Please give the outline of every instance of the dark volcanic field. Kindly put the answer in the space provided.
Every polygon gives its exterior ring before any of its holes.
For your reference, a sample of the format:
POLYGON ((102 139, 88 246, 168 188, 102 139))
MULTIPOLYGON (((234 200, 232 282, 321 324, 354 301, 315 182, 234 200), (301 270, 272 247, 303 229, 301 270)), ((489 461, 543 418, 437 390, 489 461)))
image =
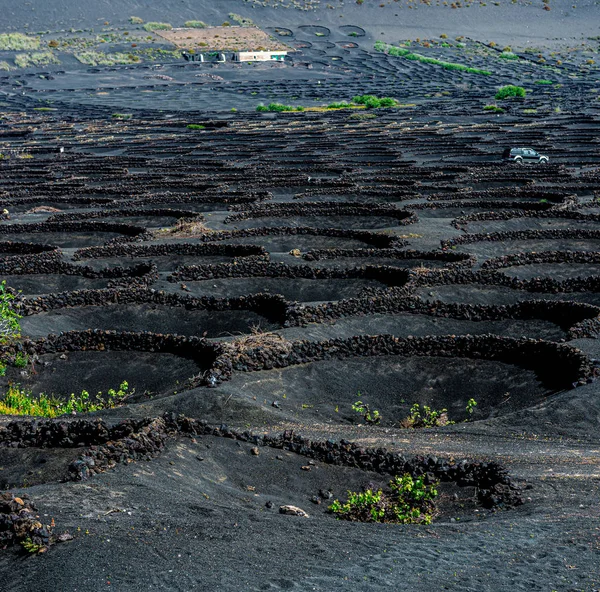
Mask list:
POLYGON ((11 384, 64 399, 83 390, 104 393, 127 380, 132 396, 119 408, 52 420, 0 416, 0 488, 34 504, 41 523, 74 537, 29 557, 18 544, 3 548, 10 516, 0 503, 0 592, 181 590, 224 591, 600 591, 600 391, 598 384, 600 313, 600 72, 596 63, 600 10, 595 3, 494 3, 335 2, 229 0, 210 4, 79 3, 68 14, 53 5, 3 3, 3 31, 38 33, 60 63, 15 68, 16 51, 0 50, 0 278, 15 292, 23 338, 0 346, 0 357, 10 363, 0 381, 0 401, 11 384), (127 21, 133 15, 179 26, 192 17, 219 25, 233 10, 299 50, 281 64, 186 63, 163 42, 127 21), (391 475, 408 471, 442 480, 435 519, 430 526, 336 521, 327 506, 351 491, 387 485, 391 475), (490 71, 487 76, 373 51, 376 39, 408 45, 419 54, 490 71), (401 427, 414 403, 446 410, 453 424, 420 430, 401 427), (366 93, 396 97, 401 105, 390 109, 325 109, 326 104, 366 93), (93 47, 107 52, 140 51, 135 64, 85 65, 74 54, 93 47), (551 158, 548 165, 506 165, 499 160, 505 146, 532 146, 551 158), (528 88, 524 99, 495 101, 497 87, 514 83, 528 88), (382 415, 379 426, 368 425, 351 406, 360 399, 382 415), (256 105, 275 101, 314 109, 258 114, 256 105), (281 505, 300 506, 309 518, 279 514, 281 505), (465 409, 471 397, 478 402, 470 422, 465 409), (16 353, 28 355, 25 368, 14 364, 16 353))

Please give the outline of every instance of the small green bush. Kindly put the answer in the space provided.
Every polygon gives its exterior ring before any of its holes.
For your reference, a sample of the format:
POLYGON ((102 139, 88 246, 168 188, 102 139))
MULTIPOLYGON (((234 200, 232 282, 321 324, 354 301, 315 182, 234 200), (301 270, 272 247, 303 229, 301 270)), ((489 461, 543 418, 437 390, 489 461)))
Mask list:
POLYGON ((15 295, 8 290, 5 279, 0 284, 0 344, 7 339, 19 337, 21 332, 19 320, 22 317, 16 311, 14 305, 15 295))
POLYGON ((358 522, 378 522, 404 524, 431 524, 435 510, 434 499, 439 495, 435 485, 426 485, 422 476, 415 479, 408 473, 401 476, 395 476, 389 483, 390 492, 368 489, 363 492, 348 492, 348 499, 345 503, 335 500, 328 509, 340 519, 358 522))
POLYGON ((142 24, 145 22, 140 17, 132 16, 129 18, 129 22, 132 24, 142 24))
POLYGON ((201 130, 206 129, 204 125, 198 124, 189 124, 186 126, 188 129, 197 130, 201 130))
POLYGON ((125 120, 130 119, 132 118, 132 114, 114 113, 113 113, 111 117, 115 119, 121 119, 125 120))
POLYGON ((545 79, 543 79, 535 81, 535 84, 540 85, 552 85, 553 83, 553 81, 545 79))
POLYGON ((516 97, 526 97, 526 92, 525 88, 519 86, 511 85, 507 85, 500 88, 497 92, 495 96, 495 100, 502 100, 507 98, 516 97))
MULTIPOLYGON (((369 405, 359 400, 355 402, 352 406, 352 410, 362 415, 366 423, 371 425, 375 425, 379 424, 381 419, 379 411, 375 410, 371 411, 369 405)), ((358 392, 358 396, 360 396, 360 392, 358 392)))
POLYGON ((168 23, 154 22, 149 22, 145 24, 144 23, 143 29, 150 32, 158 30, 172 30, 172 25, 168 23))
POLYGON ((21 352, 17 352, 15 356, 13 361, 13 365, 17 368, 24 368, 28 365, 29 361, 29 357, 21 352))
POLYGON ((207 27, 208 25, 202 21, 194 20, 189 20, 184 23, 185 28, 197 28, 202 29, 207 27))
POLYGON ((504 109, 496 105, 491 104, 483 107, 484 111, 490 111, 496 113, 504 113, 505 111, 504 109))

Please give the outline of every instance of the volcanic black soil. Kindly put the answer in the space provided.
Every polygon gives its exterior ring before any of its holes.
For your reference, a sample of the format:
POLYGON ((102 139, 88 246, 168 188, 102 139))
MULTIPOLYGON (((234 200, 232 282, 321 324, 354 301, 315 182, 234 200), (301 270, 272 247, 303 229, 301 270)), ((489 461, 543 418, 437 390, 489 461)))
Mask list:
POLYGON ((12 510, 0 512, 0 590, 9 592, 178 590, 269 591, 600 591, 600 392, 597 381, 600 355, 600 196, 598 6, 593 2, 378 2, 283 0, 161 3, 81 2, 72 7, 0 1, 0 278, 20 318, 21 335, 1 341, 0 404, 11 387, 64 400, 83 391, 103 399, 126 380, 130 394, 123 406, 51 419, 0 416, 0 488, 35 506, 40 525, 73 538, 31 556, 11 540, 18 518, 12 510), (185 60, 177 49, 130 17, 173 24, 200 19, 211 25, 238 24, 241 14, 293 49, 284 62, 241 64, 207 53, 205 62, 185 60), (327 508, 350 491, 385 487, 393 474, 408 472, 442 483, 432 525, 358 523, 337 520, 327 508), (501 163, 502 150, 528 145, 550 157, 547 165, 501 163), (406 420, 415 404, 446 412, 448 424, 414 429, 406 420), (394 97, 394 108, 327 108, 362 94, 394 97), (39 39, 34 48, 5 48, 4 32, 20 32, 39 39), (511 83, 527 89, 524 98, 495 99, 497 89, 511 83), (380 414, 376 426, 356 409, 359 401, 380 414), (272 101, 304 110, 257 112, 272 101), (308 517, 279 513, 286 504, 302 508, 308 517))

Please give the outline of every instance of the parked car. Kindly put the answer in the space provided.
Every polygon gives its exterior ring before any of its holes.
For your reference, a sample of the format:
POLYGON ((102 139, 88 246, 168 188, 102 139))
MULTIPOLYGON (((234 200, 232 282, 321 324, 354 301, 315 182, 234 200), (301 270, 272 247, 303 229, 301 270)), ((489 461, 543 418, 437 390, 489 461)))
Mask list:
POLYGON ((549 162, 549 157, 545 155, 540 154, 536 151, 530 148, 506 148, 503 153, 503 161, 508 162, 513 162, 517 164, 531 163, 546 164, 549 162))

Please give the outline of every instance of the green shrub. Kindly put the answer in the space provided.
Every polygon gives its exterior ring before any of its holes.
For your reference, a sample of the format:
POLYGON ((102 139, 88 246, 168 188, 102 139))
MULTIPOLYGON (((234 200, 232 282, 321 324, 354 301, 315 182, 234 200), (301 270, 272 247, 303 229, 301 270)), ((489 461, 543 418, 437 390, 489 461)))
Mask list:
POLYGON ((498 57, 502 59, 511 60, 519 60, 519 59, 518 55, 508 51, 506 51, 499 54, 498 57))
MULTIPOLYGON (((359 400, 352 405, 352 409, 356 412, 362 415, 366 423, 371 425, 375 425, 379 424, 381 419, 379 411, 375 410, 371 411, 369 405, 359 400)), ((360 392, 358 392, 358 396, 360 396, 360 392)))
POLYGON ((300 111, 304 111, 304 107, 300 106, 295 107, 278 103, 272 102, 268 106, 262 105, 257 106, 256 111, 263 112, 283 112, 300 111))
POLYGON ((380 98, 373 95, 359 95, 352 98, 352 103, 359 105, 364 105, 368 109, 380 108, 385 107, 392 107, 397 105, 398 103, 395 99, 388 97, 384 97, 380 98))
POLYGON ((188 129, 197 130, 201 130, 206 129, 204 125, 198 124, 189 124, 186 126, 188 129))
POLYGON ((454 423, 448 420, 447 409, 435 410, 426 405, 421 406, 417 402, 411 407, 409 416, 401 421, 401 426, 405 428, 416 428, 439 427, 447 425, 454 423))
POLYGON ((535 81, 535 84, 540 85, 552 85, 553 83, 553 81, 545 79, 543 79, 535 81))
POLYGON ((168 23, 154 22, 149 22, 143 25, 144 30, 151 32, 151 31, 162 30, 172 30, 172 25, 168 23))
POLYGON ((14 305, 15 295, 8 290, 5 279, 0 284, 0 343, 8 339, 15 338, 20 336, 20 326, 19 319, 22 317, 16 311, 14 305))
POLYGON ((526 97, 526 92, 525 88, 519 86, 511 85, 507 85, 500 88, 497 92, 495 96, 495 100, 501 100, 512 97, 526 97))
POLYGON ((184 23, 185 28, 197 28, 202 29, 207 27, 208 25, 202 21, 194 20, 189 20, 184 23))
POLYGON ((127 398, 135 393, 128 393, 128 383, 123 380, 118 390, 110 389, 105 398, 101 392, 97 394, 95 400, 91 400, 88 392, 84 390, 77 396, 73 392, 67 400, 62 400, 52 396, 48 396, 42 393, 36 397, 30 392, 22 389, 17 385, 10 384, 8 390, 0 400, 0 415, 15 415, 38 416, 51 418, 66 414, 83 413, 118 407, 124 404, 127 398))
POLYGON ((334 102, 327 105, 328 110, 329 109, 341 109, 348 108, 352 106, 352 104, 347 102, 334 102))
POLYGON ((505 111, 504 109, 496 105, 491 104, 483 107, 484 111, 490 111, 496 113, 504 113, 505 111))
POLYGON ((130 119, 132 118, 132 114, 114 113, 113 113, 111 117, 115 119, 123 119, 125 120, 130 119))
POLYGON ((358 522, 377 522, 407 524, 431 524, 435 509, 433 500, 437 497, 438 493, 435 485, 425 485, 423 476, 414 479, 408 473, 401 476, 395 476, 389 483, 390 492, 385 492, 381 489, 375 491, 368 489, 363 492, 348 492, 348 499, 344 504, 336 499, 328 509, 338 518, 358 522))
POLYGON ((5 61, 0 61, 0 71, 10 71, 11 69, 10 65, 5 61))
POLYGON ((243 27, 247 27, 254 26, 255 24, 251 19, 235 13, 229 13, 228 17, 233 21, 237 23, 243 27))
POLYGON ((32 37, 19 33, 2 33, 0 36, 0 50, 10 51, 37 50, 40 46, 40 39, 36 37, 32 37))
POLYGON ((23 354, 22 352, 17 352, 15 356, 13 361, 13 365, 17 368, 25 368, 28 364, 29 362, 29 358, 27 354, 23 354))
POLYGON ((145 22, 140 17, 132 16, 130 17, 129 18, 129 22, 132 24, 142 24, 145 22))

